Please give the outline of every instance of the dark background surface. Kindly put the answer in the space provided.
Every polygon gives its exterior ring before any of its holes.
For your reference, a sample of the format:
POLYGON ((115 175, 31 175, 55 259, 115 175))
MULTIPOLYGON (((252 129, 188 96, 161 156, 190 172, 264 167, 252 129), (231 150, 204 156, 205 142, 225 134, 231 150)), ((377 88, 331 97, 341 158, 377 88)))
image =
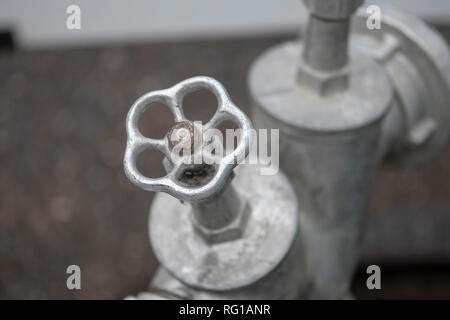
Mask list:
MULTIPOLYGON (((121 164, 126 141, 125 117, 133 101, 146 92, 167 87, 194 75, 209 75, 222 82, 237 105, 248 113, 250 105, 246 87, 246 75, 251 62, 268 47, 294 36, 234 40, 138 45, 119 47, 33 51, 26 52, 14 50, 12 40, 6 34, 5 46, 0 52, 0 299, 116 299, 145 290, 156 266, 147 235, 147 213, 153 194, 139 189, 126 180, 121 164), (73 264, 80 265, 82 273, 82 290, 69 291, 66 287, 66 267, 73 264)), ((360 269, 355 277, 354 287, 357 298, 450 298, 450 146, 436 160, 424 167, 412 170, 384 167, 380 170, 374 191, 367 237, 360 269), (365 287, 365 268, 372 263, 380 265, 382 272, 382 290, 370 293, 365 287)), ((143 132, 151 136, 161 136, 170 128, 171 116, 163 107, 144 115, 143 132)), ((205 117, 205 106, 215 103, 211 96, 200 93, 189 101, 190 114, 194 117, 205 117)), ((143 170, 157 176, 162 174, 161 156, 150 153, 141 158, 143 170)), ((450 39, 450 28, 439 29, 450 39)))

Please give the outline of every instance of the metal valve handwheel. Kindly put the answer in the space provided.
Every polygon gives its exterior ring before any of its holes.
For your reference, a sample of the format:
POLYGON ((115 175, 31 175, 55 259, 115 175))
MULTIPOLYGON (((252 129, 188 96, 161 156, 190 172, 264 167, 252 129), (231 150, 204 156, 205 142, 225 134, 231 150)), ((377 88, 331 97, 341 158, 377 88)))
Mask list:
POLYGON ((251 123, 247 116, 234 105, 224 87, 217 81, 209 77, 197 76, 183 81, 168 89, 149 92, 138 99, 132 106, 127 116, 126 127, 128 137, 124 160, 125 173, 130 180, 139 187, 145 190, 159 192, 165 192, 179 199, 187 201, 198 200, 210 197, 220 191, 224 186, 233 169, 237 166, 239 160, 244 159, 248 154, 251 141, 251 123), (204 125, 202 133, 209 129, 215 128, 226 120, 233 121, 242 131, 241 139, 234 151, 224 156, 214 169, 213 177, 207 182, 201 185, 192 186, 182 182, 180 177, 186 169, 186 165, 181 161, 174 161, 171 152, 172 147, 170 139, 166 136, 162 139, 153 139, 143 136, 138 128, 138 122, 141 115, 154 103, 163 103, 168 107, 174 116, 176 124, 174 128, 184 128, 179 124, 184 124, 191 139, 195 139, 193 132, 196 130, 193 123, 184 116, 182 101, 185 95, 200 89, 207 89, 214 93, 218 101, 218 107, 216 112, 209 122, 204 125), (171 163, 171 168, 166 176, 159 178, 149 178, 140 173, 136 166, 136 157, 146 149, 153 149, 161 151, 171 163))

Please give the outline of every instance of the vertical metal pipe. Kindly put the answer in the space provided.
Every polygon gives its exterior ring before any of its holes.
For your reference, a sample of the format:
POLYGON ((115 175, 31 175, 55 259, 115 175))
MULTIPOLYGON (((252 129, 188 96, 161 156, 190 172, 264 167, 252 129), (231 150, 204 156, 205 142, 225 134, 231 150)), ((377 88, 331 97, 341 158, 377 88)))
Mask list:
POLYGON ((310 14, 305 39, 303 54, 304 62, 311 68, 320 71, 334 71, 343 68, 348 62, 348 43, 350 23, 350 18, 336 20, 326 19, 310 14))
POLYGON ((351 277, 356 264, 362 237, 372 184, 378 161, 378 145, 382 122, 390 107, 392 99, 392 88, 387 75, 382 67, 362 52, 355 50, 351 52, 351 68, 346 68, 350 61, 348 45, 351 17, 362 1, 358 0, 302 0, 311 13, 304 42, 288 43, 261 56, 253 66, 250 76, 250 92, 256 106, 254 116, 256 126, 264 128, 279 128, 283 146, 280 150, 281 167, 292 180, 301 205, 299 230, 302 238, 306 264, 303 266, 312 280, 310 298, 337 299, 348 296, 351 277), (291 70, 294 65, 297 69, 297 74, 291 70), (281 76, 270 78, 273 73, 281 76))

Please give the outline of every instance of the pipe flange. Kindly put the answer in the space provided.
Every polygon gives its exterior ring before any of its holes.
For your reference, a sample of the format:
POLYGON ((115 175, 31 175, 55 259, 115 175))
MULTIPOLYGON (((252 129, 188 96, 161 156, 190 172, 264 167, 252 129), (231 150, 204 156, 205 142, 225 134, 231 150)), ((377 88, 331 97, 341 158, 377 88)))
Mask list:
POLYGON ((251 68, 248 81, 250 94, 254 102, 268 115, 279 122, 281 127, 290 127, 285 130, 291 132, 293 136, 301 132, 308 133, 331 133, 352 131, 369 126, 381 120, 389 110, 393 97, 391 84, 383 69, 372 59, 358 52, 350 52, 350 62, 348 66, 348 89, 321 96, 315 91, 299 83, 297 74, 301 61, 302 43, 298 41, 294 41, 281 44, 267 51, 257 59, 251 68))
POLYGON ((251 210, 244 233, 239 239, 216 244, 209 244, 195 231, 191 221, 191 207, 176 200, 164 193, 160 193, 155 197, 150 211, 149 224, 150 241, 154 252, 158 260, 175 278, 189 286, 198 289, 218 291, 224 291, 246 287, 265 277, 281 263, 292 247, 297 235, 298 225, 298 208, 296 196, 286 177, 280 173, 272 176, 266 176, 260 175, 260 165, 238 166, 236 177, 232 183, 236 190, 245 197, 251 210))
POLYGON ((405 166, 418 165, 428 162, 438 155, 447 144, 450 133, 450 52, 446 41, 432 28, 418 18, 397 10, 384 2, 381 5, 381 29, 369 30, 366 25, 368 16, 367 8, 361 8, 354 19, 353 25, 351 46, 352 50, 362 50, 380 63, 386 71, 394 87, 396 100, 394 108, 399 108, 401 115, 403 130, 390 147, 390 159, 393 163, 405 166))

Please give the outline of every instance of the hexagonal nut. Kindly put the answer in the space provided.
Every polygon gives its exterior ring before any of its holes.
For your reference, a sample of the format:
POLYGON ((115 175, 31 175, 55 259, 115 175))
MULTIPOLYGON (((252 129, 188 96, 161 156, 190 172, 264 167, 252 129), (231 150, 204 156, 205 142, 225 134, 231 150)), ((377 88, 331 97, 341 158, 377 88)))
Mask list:
POLYGON ((302 86, 311 90, 321 96, 326 96, 337 92, 342 91, 348 88, 349 78, 349 70, 347 66, 343 68, 335 71, 329 72, 318 71, 313 69, 309 67, 305 63, 301 63, 299 67, 297 75, 297 83, 302 86))
POLYGON ((206 228, 198 223, 196 219, 192 218, 192 222, 195 230, 208 244, 215 244, 224 242, 231 241, 241 238, 243 236, 250 214, 250 206, 246 200, 242 207, 234 221, 227 226, 223 228, 214 230, 206 228))
POLYGON ((326 19, 345 19, 351 16, 356 10, 363 2, 363 0, 303 0, 304 4, 313 16, 314 15, 326 19))

